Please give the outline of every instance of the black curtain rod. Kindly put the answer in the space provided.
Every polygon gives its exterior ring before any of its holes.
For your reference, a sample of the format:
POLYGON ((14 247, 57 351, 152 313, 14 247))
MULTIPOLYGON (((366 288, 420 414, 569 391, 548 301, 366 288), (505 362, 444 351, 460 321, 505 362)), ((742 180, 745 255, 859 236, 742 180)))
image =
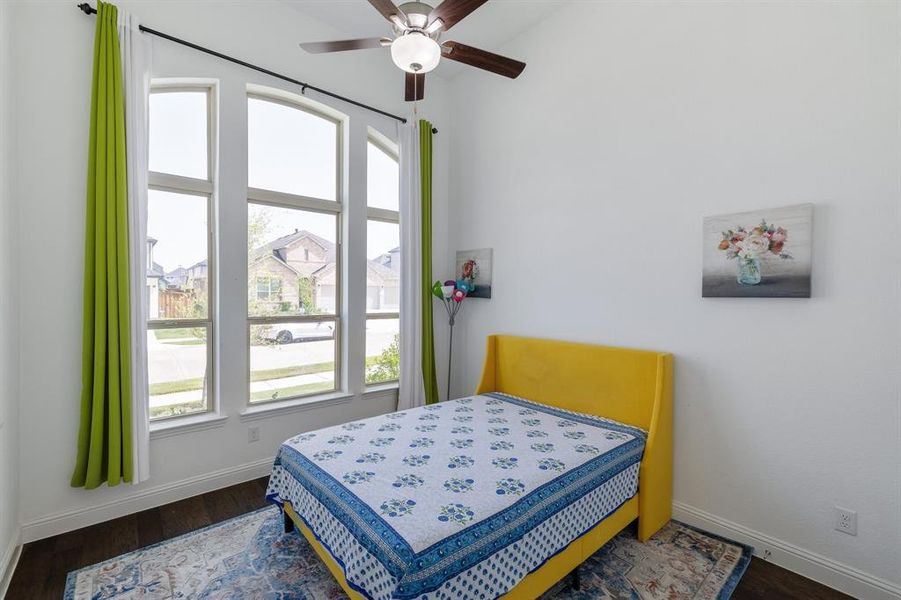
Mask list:
MULTIPOLYGON (((141 32, 153 35, 193 49, 285 81, 301 86, 301 93, 305 94, 307 89, 313 90, 327 96, 385 116, 403 123, 407 123, 407 119, 334 93, 307 83, 213 50, 145 26, 140 24, 139 28, 141 32)), ((87 15, 97 14, 97 10, 86 3, 81 3, 76 6, 87 15)), ((438 130, 433 127, 432 132, 437 134, 438 130)))

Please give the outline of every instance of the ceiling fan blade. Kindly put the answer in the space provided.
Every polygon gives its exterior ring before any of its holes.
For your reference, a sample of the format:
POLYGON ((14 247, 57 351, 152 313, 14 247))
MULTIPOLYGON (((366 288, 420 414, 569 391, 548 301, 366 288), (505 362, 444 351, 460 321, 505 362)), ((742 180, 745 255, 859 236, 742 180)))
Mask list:
POLYGON ((391 21, 392 15, 396 15, 405 21, 407 16, 390 0, 369 0, 369 3, 387 20, 391 21))
POLYGON ((526 66, 525 63, 456 42, 448 41, 442 44, 443 48, 450 49, 442 55, 446 58, 514 79, 519 76, 526 66))
POLYGON ((416 74, 405 72, 405 101, 413 101, 422 100, 424 97, 424 90, 425 74, 416 74))
POLYGON ((357 39, 334 41, 301 43, 300 45, 306 52, 315 54, 356 50, 381 48, 386 45, 382 42, 388 38, 367 38, 363 39, 357 39))
POLYGON ((473 12, 488 0, 444 0, 429 13, 429 24, 434 23, 436 19, 440 18, 443 22, 443 30, 448 30, 461 20, 473 12))

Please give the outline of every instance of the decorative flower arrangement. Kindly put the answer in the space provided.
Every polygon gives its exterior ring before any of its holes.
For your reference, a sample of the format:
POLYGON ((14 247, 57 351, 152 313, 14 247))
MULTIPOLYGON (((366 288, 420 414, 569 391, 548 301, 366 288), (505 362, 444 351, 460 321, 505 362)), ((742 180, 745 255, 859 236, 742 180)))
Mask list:
MULTIPOLYGON (((447 313, 450 330, 448 362, 447 391, 446 401, 450 399, 450 388, 453 345, 453 330, 456 316, 462 306, 462 302, 466 298, 468 293, 475 290, 474 282, 474 278, 461 278, 456 280, 446 280, 443 284, 439 281, 435 281, 432 287, 432 294, 442 302, 447 313)), ((471 265, 469 269, 469 273, 477 272, 478 268, 474 261, 468 261, 471 265)))
POLYGON ((757 285, 762 279, 760 262, 763 258, 775 256, 785 260, 794 258, 785 250, 788 239, 788 233, 786 229, 767 223, 764 218, 760 224, 749 230, 742 226, 722 232, 722 239, 717 246, 718 250, 725 252, 725 257, 730 260, 737 259, 739 268, 737 280, 740 285, 757 285))

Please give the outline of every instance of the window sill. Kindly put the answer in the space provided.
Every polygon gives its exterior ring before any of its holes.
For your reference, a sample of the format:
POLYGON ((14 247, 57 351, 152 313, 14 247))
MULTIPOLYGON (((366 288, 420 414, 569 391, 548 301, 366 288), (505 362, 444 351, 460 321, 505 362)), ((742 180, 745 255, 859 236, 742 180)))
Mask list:
POLYGON ((150 424, 150 439, 161 439, 177 435, 185 434, 215 428, 222 427, 228 419, 228 416, 211 413, 181 418, 169 419, 159 422, 150 424))
POLYGON ((334 392, 334 393, 311 397, 267 403, 249 407, 240 413, 240 420, 244 422, 262 419, 314 409, 349 403, 353 400, 354 395, 343 392, 334 392))
POLYGON ((385 395, 391 393, 397 393, 399 390, 399 382, 395 381, 391 382, 369 385, 366 387, 363 393, 364 397, 376 395, 385 395))

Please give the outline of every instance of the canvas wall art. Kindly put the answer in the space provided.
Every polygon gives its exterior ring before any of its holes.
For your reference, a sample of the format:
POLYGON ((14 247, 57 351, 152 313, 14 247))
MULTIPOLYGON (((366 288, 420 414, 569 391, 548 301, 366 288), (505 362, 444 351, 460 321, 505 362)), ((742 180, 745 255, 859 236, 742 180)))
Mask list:
POLYGON ((492 274, 492 249, 471 250, 457 251, 456 256, 456 277, 458 281, 462 279, 469 286, 475 286, 466 295, 471 298, 491 298, 492 274))
POLYGON ((809 298, 811 294, 811 265, 813 204, 793 206, 708 217, 704 221, 702 297, 742 297, 809 298))

